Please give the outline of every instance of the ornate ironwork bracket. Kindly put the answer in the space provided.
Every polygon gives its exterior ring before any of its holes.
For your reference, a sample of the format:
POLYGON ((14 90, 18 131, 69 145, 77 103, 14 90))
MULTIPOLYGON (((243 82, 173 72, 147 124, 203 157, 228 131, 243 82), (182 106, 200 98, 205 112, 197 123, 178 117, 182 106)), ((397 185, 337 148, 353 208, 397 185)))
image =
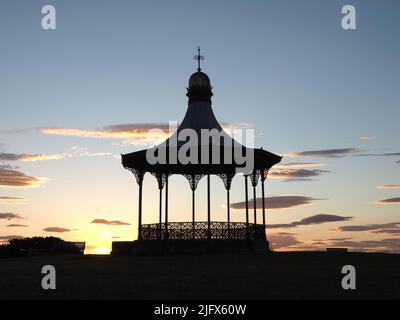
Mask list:
POLYGON ((269 169, 263 169, 261 176, 261 182, 264 182, 267 178, 267 174, 268 176, 269 169))
POLYGON ((195 175, 187 174, 182 175, 188 180, 191 190, 194 191, 196 190, 199 182, 202 178, 202 177, 206 175, 200 174, 193 174, 195 175))
POLYGON ((260 170, 255 170, 250 176, 251 183, 253 187, 256 187, 261 174, 260 170))
POLYGON ((150 173, 156 178, 158 185, 158 189, 161 190, 163 189, 166 182, 167 176, 168 176, 167 174, 159 173, 150 173))
POLYGON ((235 175, 236 174, 218 174, 218 175, 223 182, 226 189, 226 190, 230 190, 231 188, 232 181, 235 175))
POLYGON ((139 186, 141 186, 143 184, 143 180, 144 178, 145 172, 142 171, 137 169, 131 168, 125 168, 130 171, 131 171, 134 175, 139 186))

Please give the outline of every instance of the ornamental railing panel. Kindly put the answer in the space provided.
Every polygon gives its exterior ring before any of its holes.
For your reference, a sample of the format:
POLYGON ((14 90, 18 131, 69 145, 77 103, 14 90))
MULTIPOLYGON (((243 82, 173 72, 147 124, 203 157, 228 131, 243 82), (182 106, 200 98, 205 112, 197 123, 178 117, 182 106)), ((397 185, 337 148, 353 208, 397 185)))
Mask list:
POLYGON ((265 239, 265 230, 263 225, 257 224, 249 224, 248 231, 244 222, 221 222, 210 222, 210 231, 208 228, 208 222, 169 222, 166 229, 165 223, 157 224, 159 223, 142 225, 141 234, 143 240, 160 240, 164 239, 177 240, 188 240, 193 239, 197 240, 206 239, 217 239, 222 240, 231 239, 235 240, 256 239, 265 239))

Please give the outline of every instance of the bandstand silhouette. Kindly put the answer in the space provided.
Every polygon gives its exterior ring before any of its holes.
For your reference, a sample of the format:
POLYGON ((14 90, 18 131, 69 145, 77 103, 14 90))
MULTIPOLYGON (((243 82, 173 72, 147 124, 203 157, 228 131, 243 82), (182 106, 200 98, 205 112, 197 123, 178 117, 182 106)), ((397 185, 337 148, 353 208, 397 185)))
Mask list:
POLYGON ((122 166, 133 173, 139 186, 138 203, 138 239, 132 242, 114 242, 112 254, 148 254, 167 253, 257 250, 268 251, 269 246, 266 235, 266 222, 265 183, 269 169, 281 161, 281 157, 260 148, 248 148, 239 143, 226 133, 214 116, 211 98, 213 96, 211 83, 209 77, 201 71, 200 61, 203 59, 198 48, 198 53, 195 57, 198 62, 197 71, 190 76, 187 92, 188 104, 186 115, 175 133, 162 143, 152 148, 122 155, 122 166), (186 222, 169 222, 168 201, 168 189, 169 177, 176 174, 183 175, 188 180, 192 195, 192 205, 191 220, 186 222), (143 181, 146 173, 153 175, 158 182, 159 200, 159 215, 157 223, 147 224, 142 224, 142 207, 143 181), (213 221, 212 216, 210 198, 210 175, 216 175, 222 179, 226 190, 226 221, 213 221), (230 192, 232 180, 236 174, 242 175, 244 182, 245 214, 245 222, 232 222, 230 210, 230 192), (186 151, 188 141, 183 141, 178 137, 186 131, 196 132, 198 138, 202 136, 202 130, 207 130, 218 134, 218 139, 209 138, 208 143, 197 141, 195 145, 191 144, 191 150, 197 150, 197 158, 206 161, 195 161, 187 163, 182 163, 174 156, 186 151), (195 203, 196 189, 199 182, 204 176, 207 180, 207 221, 196 221, 195 203), (261 222, 257 220, 256 185, 261 182, 262 216, 261 222), (236 151, 242 154, 250 154, 252 163, 250 172, 244 163, 239 163, 234 155, 236 151), (250 181, 253 191, 253 221, 250 221, 248 187, 250 181), (149 153, 155 155, 165 154, 166 158, 165 162, 152 163, 148 158, 149 153), (218 164, 213 159, 217 154, 219 158, 218 164))

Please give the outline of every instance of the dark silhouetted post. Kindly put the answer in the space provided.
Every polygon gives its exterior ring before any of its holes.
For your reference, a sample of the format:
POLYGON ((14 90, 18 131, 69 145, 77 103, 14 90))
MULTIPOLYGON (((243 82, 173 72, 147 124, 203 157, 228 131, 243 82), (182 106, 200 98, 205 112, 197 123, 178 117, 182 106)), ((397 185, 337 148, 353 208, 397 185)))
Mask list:
POLYGON ((248 175, 245 175, 245 193, 246 211, 246 237, 248 240, 249 234, 249 214, 248 197, 248 175))
POLYGON ((192 189, 192 235, 194 240, 195 238, 195 191, 196 190, 192 189))
POLYGON ((139 186, 139 205, 138 212, 139 210, 138 219, 138 239, 141 240, 142 238, 142 182, 139 186))
POLYGON ((168 239, 168 183, 169 179, 168 175, 166 175, 165 188, 165 239, 168 239))
POLYGON ((257 222, 257 218, 256 207, 257 206, 256 203, 256 185, 253 185, 253 198, 254 214, 254 223, 256 226, 257 222))
POLYGON ((159 229, 158 227, 159 231, 158 237, 159 239, 163 238, 161 237, 162 231, 161 233, 162 223, 162 188, 160 188, 159 191, 159 229))
POLYGON ((265 172, 263 172, 261 176, 262 188, 262 206, 263 220, 263 224, 264 230, 266 229, 266 225, 265 208, 265 188, 264 188, 266 176, 265 172))
POLYGON ((138 186, 139 184, 139 192, 138 211, 138 240, 142 240, 142 197, 143 179, 143 174, 141 173, 139 173, 138 186))
POLYGON ((211 211, 210 194, 210 174, 208 174, 207 177, 207 211, 208 215, 207 220, 207 238, 208 240, 211 239, 211 211))
POLYGON ((227 214, 228 230, 228 234, 227 236, 229 240, 230 238, 230 191, 231 190, 227 189, 227 214))

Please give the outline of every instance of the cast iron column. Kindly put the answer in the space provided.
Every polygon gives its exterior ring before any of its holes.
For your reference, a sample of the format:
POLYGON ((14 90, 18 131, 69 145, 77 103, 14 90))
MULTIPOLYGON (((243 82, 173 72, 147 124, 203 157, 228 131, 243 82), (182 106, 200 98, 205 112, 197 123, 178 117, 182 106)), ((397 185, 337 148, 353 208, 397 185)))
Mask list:
POLYGON ((257 185, 253 184, 253 198, 254 214, 254 223, 256 226, 257 222, 256 206, 256 186, 257 185))
POLYGON ((245 175, 245 193, 246 211, 246 237, 248 240, 249 236, 249 214, 248 197, 248 175, 245 175))
POLYGON ((263 220, 263 224, 264 230, 266 229, 266 225, 265 208, 265 195, 264 184, 266 178, 266 174, 264 171, 261 176, 262 188, 262 206, 263 220))
POLYGON ((162 237, 161 227, 162 229, 162 188, 159 188, 159 224, 158 237, 160 241, 162 237))
POLYGON ((211 238, 211 211, 210 194, 210 174, 208 174, 207 177, 207 209, 208 217, 207 224, 208 222, 207 229, 207 239, 210 240, 211 238))
POLYGON ((167 174, 166 176, 165 187, 165 239, 168 239, 168 182, 169 178, 167 174))
POLYGON ((195 189, 192 189, 192 236, 194 240, 195 238, 195 189))
POLYGON ((227 189, 227 214, 228 230, 228 239, 230 239, 230 191, 231 190, 227 189))
POLYGON ((144 173, 139 171, 133 171, 134 174, 136 178, 136 180, 139 186, 139 190, 138 209, 138 240, 142 240, 142 194, 144 173))

